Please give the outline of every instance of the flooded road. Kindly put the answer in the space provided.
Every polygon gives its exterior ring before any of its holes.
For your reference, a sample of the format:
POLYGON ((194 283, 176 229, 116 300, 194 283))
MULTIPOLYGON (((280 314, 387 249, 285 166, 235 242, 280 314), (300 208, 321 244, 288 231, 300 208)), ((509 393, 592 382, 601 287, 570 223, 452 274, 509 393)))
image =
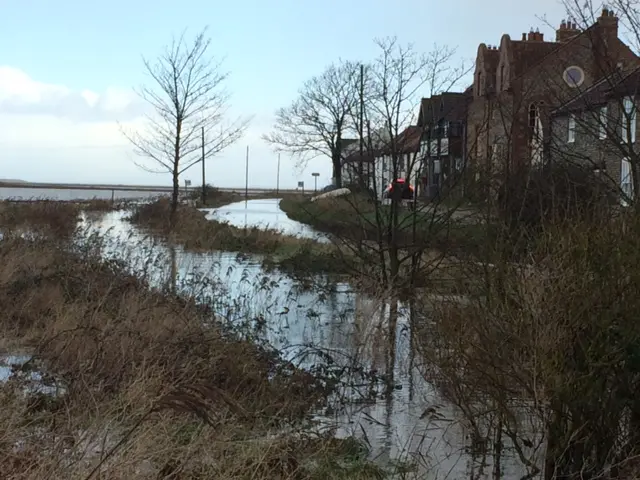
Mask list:
MULTIPOLYGON (((456 411, 420 373, 420 359, 412 347, 412 330, 407 309, 401 303, 391 322, 388 301, 355 293, 347 283, 332 283, 320 276, 312 289, 302 286, 284 274, 263 270, 261 256, 227 252, 193 253, 166 244, 142 233, 125 220, 125 212, 113 212, 105 215, 84 215, 82 242, 93 234, 103 239, 102 250, 104 257, 121 259, 134 272, 147 278, 155 286, 168 285, 211 306, 217 314, 218 319, 260 343, 265 343, 280 351, 281 355, 304 368, 312 369, 320 364, 344 371, 377 372, 385 381, 364 380, 354 373, 341 392, 349 398, 340 409, 320 413, 315 419, 323 425, 333 428, 338 436, 354 435, 369 444, 372 458, 383 465, 398 461, 407 461, 415 466, 414 476, 404 478, 490 478, 477 475, 476 461, 465 451, 467 434, 456 411)), ((277 201, 254 200, 231 205, 209 213, 211 218, 224 219, 235 225, 264 226, 311 237, 316 233, 310 228, 289 219, 277 207, 277 201)), ((519 474, 510 471, 509 465, 503 465, 503 478, 519 478, 519 474)))
POLYGON ((280 199, 262 199, 237 202, 215 209, 201 209, 207 213, 207 218, 228 223, 239 228, 256 227, 274 230, 286 235, 317 240, 323 242, 329 241, 327 236, 322 233, 318 232, 308 225, 290 219, 279 207, 280 199))

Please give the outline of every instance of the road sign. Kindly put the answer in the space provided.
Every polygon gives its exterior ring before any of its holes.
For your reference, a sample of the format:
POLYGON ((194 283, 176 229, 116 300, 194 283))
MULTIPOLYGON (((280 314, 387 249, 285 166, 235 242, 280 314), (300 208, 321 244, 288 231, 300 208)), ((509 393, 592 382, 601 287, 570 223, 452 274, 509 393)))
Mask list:
POLYGON ((315 172, 311 174, 312 176, 317 177, 320 175, 319 173, 315 172))
POLYGON ((298 181, 298 188, 304 188, 304 181, 298 181))
POLYGON ((191 180, 185 180, 185 186, 191 186, 191 180))

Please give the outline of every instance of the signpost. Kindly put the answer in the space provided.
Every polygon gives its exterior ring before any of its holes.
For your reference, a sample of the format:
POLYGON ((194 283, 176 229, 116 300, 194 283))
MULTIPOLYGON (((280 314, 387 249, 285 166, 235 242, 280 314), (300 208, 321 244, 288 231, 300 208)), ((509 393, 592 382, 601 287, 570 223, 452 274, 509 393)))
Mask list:
POLYGON ((316 172, 313 172, 312 175, 314 178, 314 192, 317 193, 317 179, 320 174, 316 172))
POLYGON ((302 194, 304 194, 304 181, 298 181, 298 188, 302 190, 302 194))
POLYGON ((185 180, 185 194, 188 194, 188 187, 192 186, 191 185, 191 181, 189 180, 185 180))

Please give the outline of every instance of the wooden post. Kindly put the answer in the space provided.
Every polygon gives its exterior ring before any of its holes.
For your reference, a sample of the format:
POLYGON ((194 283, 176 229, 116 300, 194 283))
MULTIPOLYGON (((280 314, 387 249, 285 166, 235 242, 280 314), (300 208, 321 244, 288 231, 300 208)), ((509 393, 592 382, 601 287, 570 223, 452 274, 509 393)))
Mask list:
POLYGON ((248 184, 249 158, 249 146, 247 146, 246 153, 246 157, 245 178, 245 200, 248 200, 248 184))
POLYGON ((203 206, 206 206, 206 191, 205 168, 205 146, 204 127, 202 127, 201 134, 201 138, 202 142, 201 146, 202 162, 202 202, 203 206))

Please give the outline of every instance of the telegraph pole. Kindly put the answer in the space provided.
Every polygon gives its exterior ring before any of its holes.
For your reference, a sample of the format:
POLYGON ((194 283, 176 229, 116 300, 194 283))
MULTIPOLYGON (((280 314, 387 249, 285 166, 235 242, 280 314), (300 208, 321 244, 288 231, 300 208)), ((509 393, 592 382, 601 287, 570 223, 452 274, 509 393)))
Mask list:
POLYGON ((359 154, 358 173, 359 179, 361 186, 364 186, 363 175, 363 164, 364 142, 363 133, 364 135, 364 69, 364 65, 360 63, 360 89, 359 93, 360 99, 359 124, 359 135, 360 139, 359 146, 359 154))
POLYGON ((201 146, 202 156, 202 201, 203 206, 206 206, 206 192, 205 169, 205 146, 204 125, 201 130, 201 138, 202 142, 201 146))
POLYGON ((246 151, 246 158, 245 179, 245 200, 248 200, 248 182, 249 162, 249 146, 247 146, 246 151))
POLYGON ((280 194, 279 193, 279 186, 280 168, 280 153, 278 154, 277 171, 277 178, 276 191, 276 195, 280 194))

